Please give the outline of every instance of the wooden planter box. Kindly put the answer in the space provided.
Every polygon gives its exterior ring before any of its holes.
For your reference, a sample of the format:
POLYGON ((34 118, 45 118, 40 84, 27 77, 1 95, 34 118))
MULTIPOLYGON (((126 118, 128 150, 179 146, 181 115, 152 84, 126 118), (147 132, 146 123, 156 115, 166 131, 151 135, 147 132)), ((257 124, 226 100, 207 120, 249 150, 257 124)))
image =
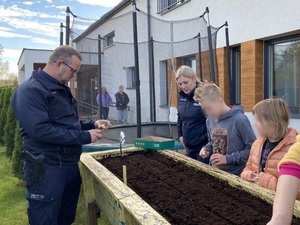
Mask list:
MULTIPOLYGON (((97 160, 110 156, 119 156, 121 152, 114 150, 92 153, 86 153, 82 154, 80 163, 82 175, 85 198, 88 218, 88 225, 97 225, 96 210, 96 206, 100 207, 101 212, 105 213, 112 225, 152 225, 156 224, 165 225, 169 225, 171 224, 157 212, 132 190, 128 187, 113 174, 101 164, 97 160)), ((200 163, 194 160, 173 151, 161 151, 160 154, 164 154, 178 161, 201 171, 208 173, 216 178, 226 182, 233 187, 244 190, 255 196, 259 197, 272 205, 274 198, 274 192, 254 184, 248 182, 238 177, 209 166, 200 163)), ((300 218, 300 202, 296 201, 294 215, 300 218)), ((137 151, 139 150, 135 148, 123 149, 124 154, 137 151)))

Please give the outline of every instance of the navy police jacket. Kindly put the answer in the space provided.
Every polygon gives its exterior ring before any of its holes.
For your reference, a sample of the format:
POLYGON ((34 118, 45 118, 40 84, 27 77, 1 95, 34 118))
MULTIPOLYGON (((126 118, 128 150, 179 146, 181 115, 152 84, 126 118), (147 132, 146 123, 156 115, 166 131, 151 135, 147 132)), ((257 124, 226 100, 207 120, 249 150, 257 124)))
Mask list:
POLYGON ((193 99, 195 88, 191 93, 187 94, 180 90, 179 96, 178 115, 178 119, 177 128, 179 137, 183 136, 184 142, 186 147, 191 149, 200 148, 207 143, 207 137, 206 118, 204 115, 198 102, 193 99))
POLYGON ((94 121, 85 122, 79 121, 76 101, 73 97, 68 86, 60 83, 55 79, 43 71, 39 70, 34 72, 30 78, 21 84, 12 97, 11 104, 14 112, 20 124, 20 131, 23 138, 23 144, 25 149, 29 151, 34 155, 38 156, 39 154, 44 153, 46 159, 46 163, 51 164, 70 165, 74 165, 78 163, 82 150, 82 145, 87 144, 91 142, 91 137, 88 130, 94 128, 94 121))

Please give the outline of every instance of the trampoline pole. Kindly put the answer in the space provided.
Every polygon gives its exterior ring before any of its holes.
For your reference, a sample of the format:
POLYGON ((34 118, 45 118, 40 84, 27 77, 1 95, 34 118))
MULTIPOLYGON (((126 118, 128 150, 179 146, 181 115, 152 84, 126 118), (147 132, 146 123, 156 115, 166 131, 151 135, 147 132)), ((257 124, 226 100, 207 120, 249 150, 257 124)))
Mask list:
POLYGON ((152 105, 153 121, 151 122, 156 122, 156 106, 155 89, 155 75, 154 58, 154 41, 152 36, 151 38, 151 61, 150 65, 151 69, 151 83, 152 93, 151 91, 152 97, 152 105))
POLYGON ((151 25, 150 6, 150 0, 147 0, 147 26, 148 44, 148 55, 149 73, 149 79, 150 103, 150 121, 153 122, 154 122, 154 110, 153 112, 154 107, 153 96, 154 98, 153 89, 152 81, 153 79, 152 60, 152 54, 151 31, 151 25))
POLYGON ((66 39, 65 44, 68 45, 69 45, 70 27, 70 9, 68 6, 66 9, 66 39))
POLYGON ((64 26, 63 23, 60 23, 60 46, 64 45, 63 44, 63 30, 64 26))
POLYGON ((102 118, 102 106, 103 108, 102 103, 102 84, 101 67, 101 62, 102 64, 101 55, 101 37, 102 36, 98 35, 98 92, 100 101, 99 108, 99 115, 101 120, 102 118))
POLYGON ((228 24, 226 20, 225 25, 225 29, 226 45, 226 49, 227 67, 228 78, 229 86, 229 91, 230 97, 229 95, 230 101, 230 105, 234 105, 236 102, 235 103, 234 92, 234 83, 231 70, 231 59, 229 39, 229 35, 228 24))
POLYGON ((217 84, 218 84, 215 72, 215 68, 214 57, 212 41, 212 36, 210 23, 209 14, 209 9, 207 6, 206 10, 208 19, 207 26, 208 36, 209 52, 210 71, 210 77, 211 81, 216 83, 217 84))
POLYGON ((201 35, 199 31, 198 36, 198 46, 199 60, 200 76, 200 80, 203 81, 203 75, 202 60, 202 52, 201 39, 201 35))
POLYGON ((139 64, 139 60, 138 43, 137 18, 137 14, 136 1, 134 0, 132 2, 133 10, 132 14, 133 22, 133 27, 134 47, 134 55, 135 69, 136 89, 136 103, 137 127, 137 138, 140 138, 141 136, 141 104, 140 87, 140 83, 139 64))

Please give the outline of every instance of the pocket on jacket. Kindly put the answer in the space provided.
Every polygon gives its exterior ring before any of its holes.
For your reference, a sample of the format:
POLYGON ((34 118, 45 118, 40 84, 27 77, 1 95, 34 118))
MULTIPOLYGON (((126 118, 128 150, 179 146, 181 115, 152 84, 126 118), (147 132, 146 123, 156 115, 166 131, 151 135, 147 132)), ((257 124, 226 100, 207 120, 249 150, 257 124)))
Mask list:
POLYGON ((32 194, 28 193, 27 195, 27 199, 29 202, 29 206, 27 210, 28 214, 29 224, 32 225, 45 225, 52 224, 52 222, 56 220, 54 219, 57 217, 56 213, 57 209, 56 205, 56 201, 52 198, 48 196, 42 195, 32 194))

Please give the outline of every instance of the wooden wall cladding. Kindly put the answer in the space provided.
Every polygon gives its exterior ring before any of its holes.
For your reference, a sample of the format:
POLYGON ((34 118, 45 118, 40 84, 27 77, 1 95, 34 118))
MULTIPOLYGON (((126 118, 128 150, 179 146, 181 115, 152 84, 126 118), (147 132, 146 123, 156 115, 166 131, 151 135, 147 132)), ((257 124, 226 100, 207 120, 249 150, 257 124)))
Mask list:
POLYGON ((253 106, 258 102, 263 99, 263 41, 253 40, 254 41, 249 41, 241 44, 241 102, 245 109, 245 111, 251 111, 253 106))

